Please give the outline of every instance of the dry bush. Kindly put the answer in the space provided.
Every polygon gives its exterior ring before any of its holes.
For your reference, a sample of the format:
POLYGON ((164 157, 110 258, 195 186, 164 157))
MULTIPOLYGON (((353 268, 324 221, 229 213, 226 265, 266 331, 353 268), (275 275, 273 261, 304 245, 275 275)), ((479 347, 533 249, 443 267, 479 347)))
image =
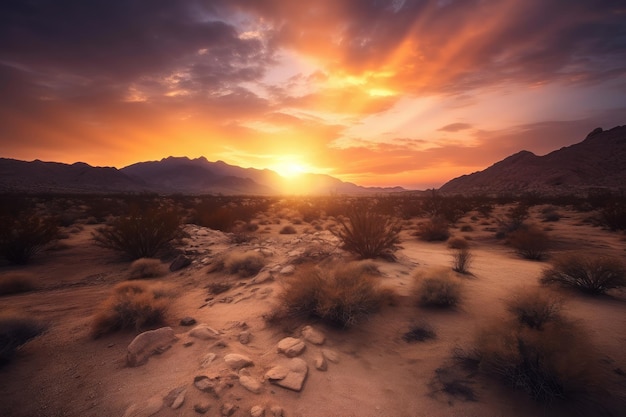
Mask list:
POLYGON ((417 233, 420 239, 426 241, 446 241, 450 236, 449 228, 449 224, 447 220, 443 217, 435 216, 430 219, 426 222, 419 225, 419 228, 417 233))
POLYGON ((279 232, 281 234, 296 234, 297 232, 295 228, 291 225, 286 225, 282 227, 279 232))
POLYGON ((461 281, 457 278, 453 276, 452 272, 446 268, 434 268, 425 272, 420 272, 415 275, 415 284, 414 293, 418 304, 422 306, 433 307, 455 307, 461 300, 463 286, 461 281))
POLYGON ((36 286, 33 277, 29 274, 17 272, 11 272, 4 275, 0 277, 0 295, 7 295, 20 293, 32 291, 36 289, 36 286))
POLYGON ((465 248, 460 249, 455 249, 452 254, 452 269, 456 272, 463 274, 469 274, 469 268, 473 260, 473 256, 469 249, 465 248))
POLYGON ((474 228, 470 225, 462 225, 460 229, 461 232, 470 232, 474 231, 474 228))
POLYGON ((542 209, 541 212, 542 221, 545 222, 556 222, 560 220, 561 216, 558 212, 555 206, 549 206, 542 209))
POLYGON ((390 302, 393 296, 392 290, 381 288, 375 277, 367 273, 367 268, 355 263, 350 263, 344 266, 330 267, 322 269, 314 266, 307 266, 300 269, 298 274, 290 278, 285 282, 283 291, 280 296, 282 307, 279 317, 291 317, 295 316, 305 318, 313 316, 335 325, 346 327, 355 325, 368 315, 379 310, 386 303, 390 302))
POLYGON ((15 351, 30 340, 43 333, 46 327, 42 322, 33 318, 15 313, 4 312, 0 317, 0 366, 10 361, 14 355, 15 351))
POLYGON ((342 248, 357 255, 362 258, 369 259, 381 257, 389 259, 395 259, 393 253, 397 248, 401 226, 397 221, 379 211, 369 202, 365 200, 358 200, 346 209, 346 217, 337 219, 339 226, 329 230, 342 241, 342 248))
POLYGON ((43 249, 45 245, 49 243, 58 236, 58 225, 50 218, 42 217, 34 213, 26 212, 22 212, 14 216, 0 217, 0 256, 5 258, 10 262, 16 264, 25 264, 29 262, 34 255, 43 249))
POLYGON ((545 258, 550 247, 550 240, 547 233, 533 226, 519 228, 508 235, 508 242, 516 251, 519 255, 526 259, 533 260, 541 260, 545 258))
POLYGON ((603 256, 596 256, 583 253, 570 253, 554 259, 552 267, 545 270, 541 278, 542 284, 557 284, 591 294, 602 294, 612 289, 626 286, 626 267, 620 259, 603 256))
POLYGON ((237 274, 242 277, 248 277, 256 275, 265 265, 265 260, 263 256, 257 252, 250 251, 245 253, 237 252, 229 254, 224 261, 224 267, 229 274, 237 274))
POLYGON ((163 324, 170 299, 173 295, 168 287, 161 285, 138 281, 131 281, 118 284, 113 289, 112 293, 97 309, 92 324, 91 333, 94 338, 119 330, 133 330, 137 331, 163 324))
POLYGON ((516 318, 519 323, 541 331, 546 323, 558 321, 561 319, 561 312, 563 305, 563 299, 549 291, 538 289, 522 288, 506 301, 506 309, 516 318))
POLYGON ((468 249, 469 247, 469 242, 464 238, 455 237, 448 240, 448 248, 453 249, 468 249))
POLYGON ((136 260, 130 265, 129 272, 129 279, 137 279, 154 278, 159 277, 165 275, 166 272, 162 263, 158 259, 146 258, 141 258, 136 260))
POLYGON ((97 244, 103 247, 125 253, 132 259, 147 258, 153 257, 161 250, 166 248, 180 233, 178 215, 173 211, 152 208, 141 211, 135 210, 129 215, 116 218, 109 227, 100 228, 92 235, 97 244))
POLYGON ((231 289, 233 285, 233 284, 226 282, 215 282, 207 285, 206 287, 209 293, 209 294, 216 295, 223 293, 231 289))
POLYGON ((420 323, 418 324, 412 325, 408 331, 401 336, 403 340, 408 343, 417 342, 421 342, 432 339, 436 338, 436 334, 431 325, 424 323, 420 323))

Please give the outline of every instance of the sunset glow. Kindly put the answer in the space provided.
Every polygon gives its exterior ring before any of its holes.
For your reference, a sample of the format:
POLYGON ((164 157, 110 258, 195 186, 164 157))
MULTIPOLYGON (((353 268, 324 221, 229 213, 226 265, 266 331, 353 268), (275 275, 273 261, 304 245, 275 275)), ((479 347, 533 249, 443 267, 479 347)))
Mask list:
POLYGON ((482 169, 523 148, 541 155, 582 140, 591 129, 626 124, 626 46, 624 37, 626 10, 622 2, 513 0, 493 1, 417 0, 361 1, 228 0, 159 2, 93 1, 83 8, 80 2, 45 1, 33 3, 4 2, 0 7, 0 81, 4 87, 0 105, 0 157, 122 167, 137 162, 173 156, 204 157, 244 167, 267 168, 292 179, 304 172, 318 172, 367 186, 437 187, 454 177, 482 169))

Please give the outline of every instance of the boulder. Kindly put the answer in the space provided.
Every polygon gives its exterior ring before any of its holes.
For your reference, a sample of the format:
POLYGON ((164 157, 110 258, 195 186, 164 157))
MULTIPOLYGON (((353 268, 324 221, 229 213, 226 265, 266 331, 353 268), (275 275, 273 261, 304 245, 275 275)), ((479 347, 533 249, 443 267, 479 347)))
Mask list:
POLYGON ((155 354, 159 354, 170 348, 177 339, 173 329, 170 327, 164 327, 158 329, 144 332, 138 335, 129 345, 127 349, 127 354, 126 361, 127 365, 133 367, 141 365, 147 361, 149 357, 155 354))
POLYGON ((203 340, 210 340, 219 338, 220 334, 218 331, 210 327, 206 324, 200 324, 195 327, 189 332, 189 336, 203 340))
POLYGON ((301 334, 306 341, 316 345, 320 345, 324 344, 325 340, 324 334, 310 326, 305 326, 302 330, 301 334))
POLYGON ((277 347, 277 351, 284 354, 288 357, 292 358, 300 355, 304 351, 306 347, 305 343, 299 339, 288 337, 283 339, 278 343, 277 347))
POLYGON ((237 371, 245 367, 254 366, 253 361, 248 357, 244 355, 238 354, 228 354, 224 356, 224 360, 229 367, 234 370, 237 371))
POLYGON ((271 383, 287 389, 292 390, 297 392, 301 391, 308 372, 308 367, 305 361, 299 358, 292 358, 285 367, 280 365, 274 367, 267 372, 265 376, 271 383), (287 370, 285 374, 285 369, 287 370))

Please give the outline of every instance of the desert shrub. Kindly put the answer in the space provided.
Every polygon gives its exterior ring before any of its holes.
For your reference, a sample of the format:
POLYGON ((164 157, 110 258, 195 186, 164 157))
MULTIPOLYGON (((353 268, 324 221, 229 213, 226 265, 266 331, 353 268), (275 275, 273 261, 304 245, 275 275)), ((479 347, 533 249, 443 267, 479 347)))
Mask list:
POLYGON ((18 348, 45 331, 45 325, 40 321, 27 316, 20 315, 15 313, 3 313, 0 317, 0 366, 10 361, 18 348))
POLYGON ((500 217, 496 219, 498 225, 498 229, 496 233, 496 238, 503 238, 516 231, 521 228, 525 227, 525 220, 529 217, 528 206, 522 203, 519 203, 510 209, 509 210, 504 218, 500 217))
POLYGON ((545 270, 542 275, 541 280, 542 284, 558 284, 566 287, 570 287, 589 294, 602 294, 612 289, 626 286, 626 267, 623 262, 618 259, 604 256, 596 256, 583 253, 571 253, 559 257, 554 260, 551 267, 545 270))
POLYGON ((461 226, 460 231, 463 232, 470 232, 474 231, 474 228, 470 225, 466 224, 466 225, 461 226))
POLYGON ((431 325, 424 323, 420 323, 418 324, 412 325, 408 331, 401 336, 403 340, 408 343, 417 342, 421 342, 432 339, 436 338, 436 334, 431 325))
POLYGON ((476 340, 475 357, 482 372, 498 379, 512 387, 523 391, 539 402, 550 403, 559 400, 579 399, 592 387, 597 386, 601 381, 596 380, 595 364, 591 356, 593 350, 589 343, 589 335, 574 322, 560 320, 546 322, 541 330, 524 325, 518 325, 505 321, 486 328, 479 332, 476 340))
POLYGON ((172 295, 166 287, 139 281, 130 281, 118 284, 113 289, 112 293, 97 309, 92 324, 91 333, 94 338, 119 330, 133 330, 138 331, 146 328, 163 324, 169 303, 169 299, 172 295))
POLYGON ((114 220, 111 226, 100 228, 93 234, 93 238, 97 244, 103 247, 124 253, 132 259, 147 258, 152 258, 161 250, 166 248, 172 240, 179 236, 179 218, 175 212, 163 209, 154 208, 141 211, 133 211, 130 215, 120 217, 114 220))
POLYGON ((209 293, 209 294, 216 295, 223 293, 231 289, 233 285, 231 283, 225 282, 215 282, 207 285, 207 289, 209 293))
POLYGON ((465 249, 469 248, 469 244, 467 240, 464 238, 460 238, 456 237, 448 240, 448 248, 453 249, 465 249))
POLYGON ((417 233, 421 240, 428 241, 446 241, 450 236, 449 227, 449 223, 445 218, 436 216, 430 219, 424 223, 420 224, 419 228, 417 233))
POLYGON ((560 313, 563 305, 562 299, 548 291, 536 289, 519 289, 515 295, 506 300, 506 309, 516 318, 519 323, 534 329, 541 330, 546 323, 557 321, 561 319, 560 313))
POLYGON ((295 228, 291 225, 286 225, 282 227, 279 232, 281 234, 293 234, 297 233, 295 228))
POLYGON ((548 206, 541 210, 542 220, 542 221, 547 222, 556 222, 560 220, 561 219, 561 215, 559 214, 554 206, 548 206))
POLYGON ((415 284, 414 293, 418 304, 427 307, 454 307, 460 302, 462 293, 462 282, 458 279, 446 268, 435 268, 428 271, 415 274, 415 284))
POLYGON ((6 295, 27 292, 34 290, 36 287, 33 277, 27 274, 15 272, 12 272, 7 274, 0 277, 0 295, 6 295))
POLYGON ((265 260, 262 255, 257 252, 248 251, 250 252, 236 252, 229 254, 224 261, 224 268, 231 274, 237 274, 242 277, 249 277, 257 274, 265 265, 265 260))
POLYGON ((620 230, 626 230, 626 201, 617 201, 608 204, 600 210, 599 215, 599 223, 603 226, 613 231, 620 230))
POLYGON ((129 279, 137 279, 154 278, 165 275, 165 271, 162 263, 158 259, 146 258, 141 258, 136 260, 130 265, 129 272, 129 279))
POLYGON ((508 242, 516 251, 519 255, 526 259, 533 260, 541 260, 546 257, 550 244, 549 236, 543 231, 533 226, 519 228, 508 235, 508 242))
POLYGON ((473 259, 473 256, 468 248, 462 248, 453 250, 452 255, 453 260, 452 263, 452 269, 457 272, 463 274, 469 274, 469 268, 473 259))
POLYGON ((393 218, 378 211, 368 202, 363 199, 354 203, 346 209, 346 218, 337 218, 339 225, 330 231, 342 241, 342 248, 357 255, 362 258, 369 259, 381 257, 394 259, 393 252, 397 249, 398 237, 401 227, 393 218))
POLYGON ((54 220, 47 217, 43 217, 31 212, 22 212, 15 216, 0 217, 0 256, 4 257, 10 262, 16 264, 27 264, 35 254, 42 250, 44 246, 56 238, 58 234, 58 227, 54 220))
POLYGON ((385 303, 390 301, 393 295, 391 291, 380 287, 374 276, 367 273, 365 268, 361 265, 351 263, 346 265, 321 269, 313 266, 300 267, 299 273, 286 281, 280 297, 282 304, 281 316, 307 318, 313 316, 335 325, 345 327, 354 326, 368 315, 379 310, 385 303))

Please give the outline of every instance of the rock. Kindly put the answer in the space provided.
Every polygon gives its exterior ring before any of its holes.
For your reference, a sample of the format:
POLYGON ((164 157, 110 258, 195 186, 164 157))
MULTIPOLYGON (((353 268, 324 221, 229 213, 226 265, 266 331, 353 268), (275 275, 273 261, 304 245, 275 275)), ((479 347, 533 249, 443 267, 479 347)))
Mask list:
POLYGON ((277 365, 268 370, 265 375, 265 378, 271 381, 275 381, 284 379, 288 374, 290 371, 288 368, 280 365, 277 365))
POLYGON ((191 326, 195 324, 196 324, 196 320, 192 317, 185 317, 180 320, 180 325, 183 326, 191 326))
POLYGON ((215 339, 219 338, 220 333, 216 330, 210 327, 206 324, 200 324, 195 327, 190 331, 189 336, 203 340, 208 340, 215 339))
POLYGON ((183 403, 185 398, 186 390, 186 386, 183 385, 172 390, 163 398, 163 402, 169 407, 173 409, 178 409, 183 403))
POLYGON ((316 369, 320 371, 326 371, 327 369, 327 362, 323 355, 319 355, 319 356, 315 358, 315 360, 314 364, 316 369))
POLYGON ((210 410, 211 405, 210 403, 206 401, 202 401, 202 402, 194 404, 193 408, 197 413, 204 414, 210 410))
POLYGON ((283 417, 283 411, 282 407, 278 406, 272 406, 270 410, 272 417, 283 417))
POLYGON ((164 327, 158 329, 141 333, 130 343, 127 349, 127 354, 126 361, 128 366, 134 367, 144 364, 152 354, 161 353, 170 348, 175 341, 178 340, 171 327, 164 327))
POLYGON ((280 274, 285 275, 289 275, 294 273, 295 272, 295 268, 293 265, 290 265, 286 266, 280 270, 280 274))
POLYGON ((274 279, 271 272, 267 270, 266 270, 259 272, 246 286, 256 285, 264 283, 273 281, 274 279))
POLYGON ((224 417, 229 417, 233 415, 236 411, 238 408, 237 406, 231 403, 224 403, 221 407, 220 412, 221 410, 221 415, 224 417))
POLYGON ((228 366, 232 369, 237 371, 245 367, 253 366, 252 360, 248 357, 244 355, 238 354, 228 354, 224 356, 224 360, 228 366))
POLYGON ((288 337, 283 339, 279 342, 277 346, 277 350, 279 353, 283 353, 288 357, 292 358, 300 355, 304 351, 306 347, 305 343, 299 339, 288 337))
POLYGON ((239 381, 241 385, 249 391, 253 393, 258 394, 262 391, 262 383, 256 379, 248 375, 239 375, 239 381))
POLYGON ((305 326, 302 330, 301 334, 304 339, 309 342, 316 345, 320 345, 324 344, 325 340, 325 336, 319 331, 310 326, 305 326))
POLYGON ((214 353, 207 353, 201 360, 200 367, 203 368, 205 368, 209 366, 215 359, 217 355, 214 353))
POLYGON ((244 331, 240 333, 238 338, 240 343, 245 345, 249 343, 251 339, 251 333, 248 331, 244 331))
POLYGON ((253 406, 250 411, 250 416, 253 417, 264 417, 265 413, 264 407, 256 405, 258 406, 253 406))
POLYGON ((308 372, 308 367, 305 361, 299 358, 292 358, 285 368, 287 368, 287 372, 285 376, 279 379, 272 378, 276 376, 283 376, 285 367, 280 366, 270 369, 265 376, 271 383, 279 386, 288 389, 298 392, 301 391, 308 372))
POLYGON ((123 416, 124 417, 149 417, 159 412, 163 406, 163 399, 158 396, 155 396, 142 403, 133 404, 127 409, 123 416))
POLYGON ((327 349, 322 349, 322 354, 324 358, 333 363, 338 363, 339 361, 339 355, 334 351, 327 349))
POLYGON ((194 385, 197 389, 201 391, 210 393, 219 398, 218 389, 218 385, 216 381, 204 375, 194 377, 194 385))
POLYGON ((177 271, 186 267, 190 265, 192 261, 191 259, 186 256, 181 254, 176 257, 172 262, 169 267, 170 271, 173 272, 177 271))

